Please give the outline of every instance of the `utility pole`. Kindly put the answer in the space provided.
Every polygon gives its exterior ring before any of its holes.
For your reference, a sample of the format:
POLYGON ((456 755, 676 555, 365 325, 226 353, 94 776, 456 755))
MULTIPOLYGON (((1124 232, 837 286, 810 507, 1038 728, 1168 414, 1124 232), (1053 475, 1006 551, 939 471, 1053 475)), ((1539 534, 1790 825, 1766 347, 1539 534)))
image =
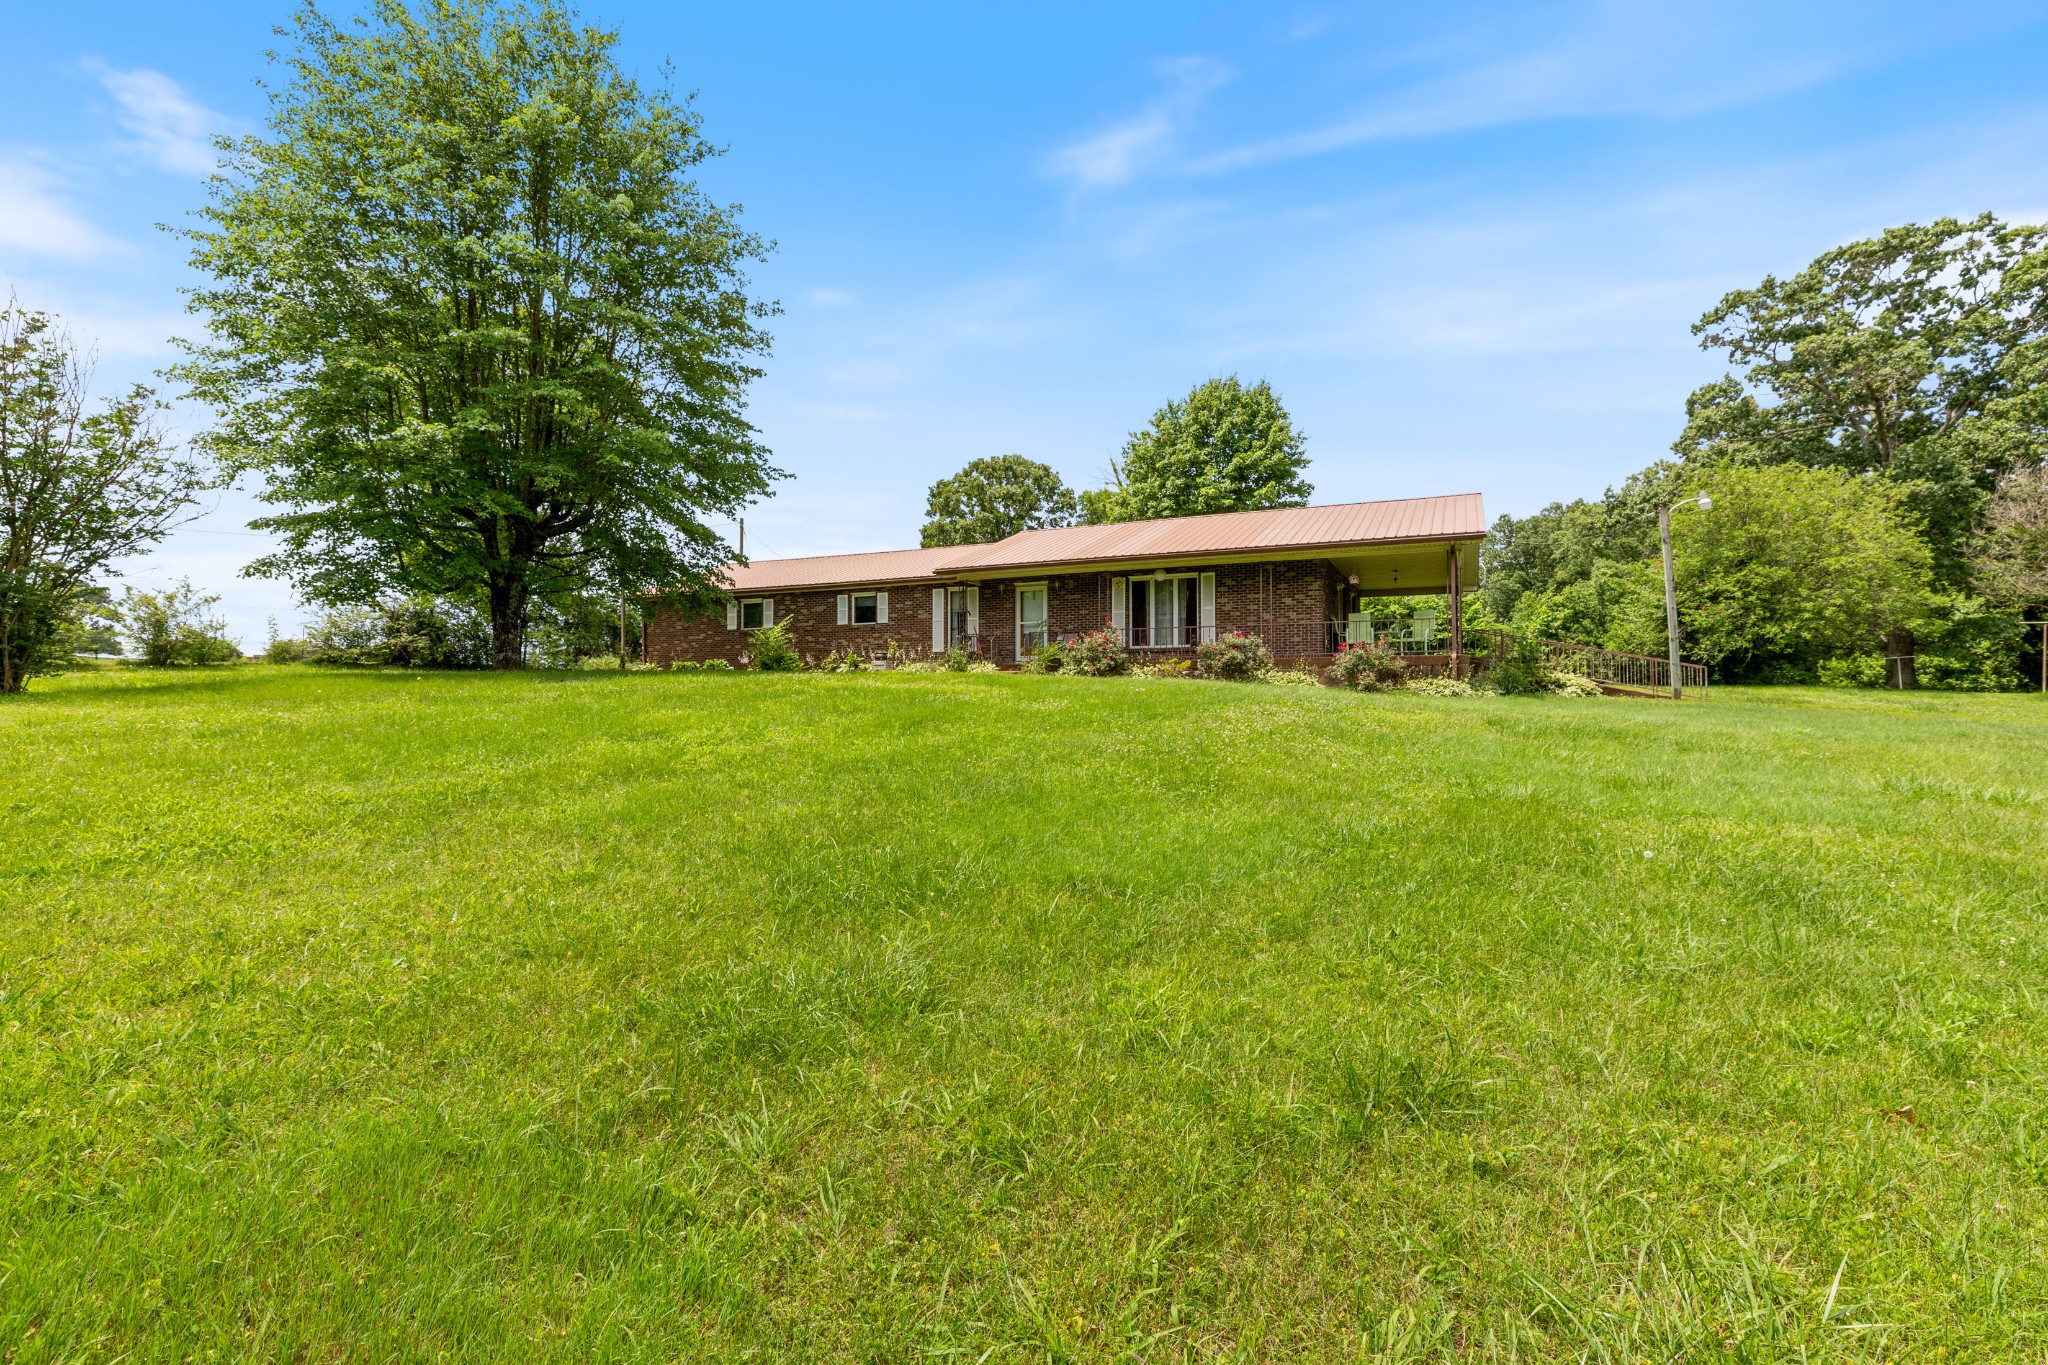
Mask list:
POLYGON ((1670 691, 1673 701, 1682 699, 1679 626, 1675 593, 1671 532, 1671 514, 1679 506, 1692 502, 1704 511, 1711 508, 1711 498, 1702 492, 1696 499, 1687 499, 1667 507, 1659 508, 1659 523, 1666 611, 1670 691))
POLYGON ((742 516, 738 521, 738 539, 737 552, 740 559, 745 560, 745 541, 744 520, 742 516))
POLYGON ((619 659, 621 672, 626 671, 628 650, 627 649, 627 596, 622 588, 619 600, 619 627, 620 631, 619 650, 619 659))

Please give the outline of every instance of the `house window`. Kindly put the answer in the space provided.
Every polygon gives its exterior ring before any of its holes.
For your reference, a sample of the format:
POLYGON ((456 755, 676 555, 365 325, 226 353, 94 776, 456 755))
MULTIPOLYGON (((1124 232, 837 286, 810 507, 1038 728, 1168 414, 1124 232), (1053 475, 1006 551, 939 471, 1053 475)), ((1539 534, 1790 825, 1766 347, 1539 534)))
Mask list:
POLYGON ((746 630, 755 630, 764 628, 768 621, 767 611, 768 599, 742 599, 739 608, 739 628, 746 630))
POLYGON ((1198 642, 1200 622, 1197 575, 1186 574, 1154 578, 1132 578, 1129 583, 1128 627, 1132 647, 1174 648, 1191 646, 1198 642))
POLYGON ((874 593, 858 593, 851 596, 851 623, 858 625, 876 624, 878 620, 878 595, 874 593))

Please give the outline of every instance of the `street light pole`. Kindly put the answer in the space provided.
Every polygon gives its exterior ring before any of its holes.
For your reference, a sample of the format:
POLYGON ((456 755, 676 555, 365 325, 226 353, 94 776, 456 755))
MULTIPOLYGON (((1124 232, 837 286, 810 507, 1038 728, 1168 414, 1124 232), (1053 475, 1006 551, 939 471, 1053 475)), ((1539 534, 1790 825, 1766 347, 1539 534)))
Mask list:
POLYGON ((1673 701, 1682 699, 1680 653, 1680 635, 1675 592, 1671 534, 1671 514, 1678 507, 1691 503, 1706 511, 1712 506, 1710 497, 1705 493, 1659 509, 1659 522, 1666 612, 1670 690, 1673 701))

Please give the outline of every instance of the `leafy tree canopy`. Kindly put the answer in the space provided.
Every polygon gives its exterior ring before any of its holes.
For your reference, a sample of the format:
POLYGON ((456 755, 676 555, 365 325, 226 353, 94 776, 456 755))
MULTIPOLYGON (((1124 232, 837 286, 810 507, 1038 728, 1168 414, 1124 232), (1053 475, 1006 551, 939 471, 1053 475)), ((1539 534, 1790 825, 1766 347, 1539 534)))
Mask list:
POLYGON ((1247 387, 1233 376, 1205 381, 1180 402, 1171 402, 1154 414, 1149 427, 1131 435, 1112 471, 1115 487, 1082 494, 1083 520, 1096 523, 1305 505, 1314 488, 1303 476, 1308 462, 1303 442, 1267 381, 1247 387))
POLYGON ((177 454, 156 424, 160 403, 141 385, 95 410, 89 401, 90 361, 49 315, 10 304, 0 310, 0 694, 20 691, 29 676, 63 663, 70 652, 104 638, 104 628, 88 624, 93 614, 105 617, 105 594, 90 581, 113 562, 145 548, 166 534, 209 481, 199 466, 177 454))
POLYGON ((1884 481, 1837 469, 1731 464, 1709 472, 1697 486, 1712 495, 1712 510, 1686 515, 1674 536, 1674 568, 1687 653, 1736 676, 1759 674, 1773 664, 1809 668, 1823 658, 1868 652, 1890 631, 1920 623, 1932 609, 1929 550, 1900 505, 1898 490, 1884 481))
POLYGON ((1733 459, 1878 473, 1896 483, 1906 506, 1925 528, 1938 576, 1954 584, 1964 580, 1968 539, 1998 474, 2018 463, 2038 463, 2048 448, 2048 423, 2039 388, 2048 323, 2048 228, 2004 225, 1988 213, 1968 223, 1951 219, 1903 227, 1825 253, 1797 275, 1729 293, 1693 326, 1704 348, 1723 351, 1741 371, 1697 390, 1687 402, 1687 425, 1673 448, 1690 464, 1733 459))
POLYGON ((2048 467, 2037 465, 2009 470, 2001 478, 1987 508, 1983 527, 1972 546, 1972 582, 1987 598, 2011 607, 2038 607, 2048 603, 2048 467))
MULTIPOLYGON (((1483 597, 1494 617, 1504 620, 1514 617, 1525 594, 1548 592, 1587 580, 1602 561, 1633 562, 1658 553, 1657 511, 1685 495, 1688 472, 1675 461, 1661 461, 1631 476, 1619 489, 1609 488, 1600 500, 1555 503, 1525 518, 1498 517, 1482 549, 1483 597)), ((1553 638, 1599 642, 1580 635, 1560 635, 1553 638)))
POLYGON ((309 4, 296 12, 266 135, 221 143, 226 163, 193 240, 193 263, 212 281, 191 296, 211 335, 176 373, 222 414, 208 441, 231 471, 261 471, 283 548, 248 571, 289 576, 311 599, 335 603, 423 593, 487 601, 497 664, 519 666, 530 599, 605 582, 617 588, 666 586, 699 593, 730 553, 702 517, 737 513, 778 475, 744 415, 744 391, 768 342, 741 270, 764 246, 687 178, 711 152, 689 107, 626 77, 614 62, 615 33, 580 25, 560 4, 375 0, 364 22, 331 20, 309 4))
POLYGON ((953 476, 935 482, 929 491, 921 544, 926 547, 961 545, 999 540, 1024 530, 1073 524, 1079 510, 1075 496, 1051 467, 1015 454, 973 460, 953 476))

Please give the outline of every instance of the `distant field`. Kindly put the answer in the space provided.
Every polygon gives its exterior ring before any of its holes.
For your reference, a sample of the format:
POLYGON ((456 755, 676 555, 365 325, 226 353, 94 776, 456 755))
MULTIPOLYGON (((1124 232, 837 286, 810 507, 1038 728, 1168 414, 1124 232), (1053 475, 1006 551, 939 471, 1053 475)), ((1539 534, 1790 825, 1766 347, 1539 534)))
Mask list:
POLYGON ((0 1360, 1234 1360, 2048 1360, 2048 706, 2040 698, 1717 690, 1710 703, 1416 698, 1212 684, 973 676, 412 675, 256 668, 44 680, 0 713, 0 1360))

